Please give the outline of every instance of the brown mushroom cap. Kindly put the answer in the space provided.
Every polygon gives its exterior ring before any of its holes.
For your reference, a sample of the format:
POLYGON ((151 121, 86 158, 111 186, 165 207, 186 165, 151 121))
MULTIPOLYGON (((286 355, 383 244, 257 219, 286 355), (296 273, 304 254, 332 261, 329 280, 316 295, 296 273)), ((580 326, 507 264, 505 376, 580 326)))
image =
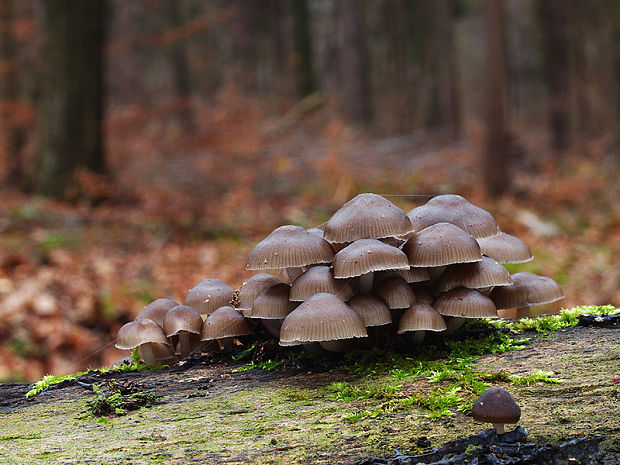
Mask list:
POLYGON ((178 303, 170 299, 165 298, 157 299, 146 306, 136 315, 135 319, 149 319, 153 321, 163 328, 165 316, 168 310, 178 305, 178 303))
POLYGON ((361 239, 352 243, 337 253, 334 258, 333 265, 335 278, 345 278, 359 276, 371 272, 392 269, 408 269, 409 265, 407 257, 402 250, 384 243, 376 239, 361 239))
POLYGON ((387 305, 383 301, 372 295, 368 294, 358 294, 348 302, 349 307, 355 311, 362 319, 366 327, 386 325, 392 322, 391 314, 387 305))
POLYGON ((498 318, 496 307, 492 300, 476 290, 463 288, 456 288, 437 298, 434 305, 441 315, 465 318, 498 318))
POLYGON ((184 305, 178 305, 168 310, 165 317, 163 329, 167 337, 176 336, 179 332, 183 331, 194 334, 200 334, 203 321, 199 313, 197 312, 191 307, 184 305))
POLYGON ((340 208, 330 219, 325 226, 324 237, 327 241, 337 243, 350 242, 366 238, 381 238, 405 235, 414 230, 404 211, 382 196, 370 193, 364 193, 358 195, 340 208))
POLYGON ((252 270, 279 269, 293 267, 300 267, 313 264, 330 263, 334 255, 333 249, 327 241, 315 234, 310 233, 300 226, 286 225, 277 228, 253 248, 249 255, 246 268, 252 270))
POLYGON ((241 313, 230 306, 222 306, 209 315, 202 325, 201 340, 205 341, 253 334, 251 327, 241 313))
POLYGON ((402 334, 409 331, 442 331, 446 330, 446 322, 440 313, 431 305, 424 303, 415 303, 408 308, 403 314, 400 319, 397 333, 402 334))
POLYGON ((374 279, 378 282, 385 278, 393 276, 398 276, 405 280, 407 283, 411 283, 424 282, 430 280, 430 276, 429 272, 427 268, 418 268, 412 267, 408 269, 396 270, 389 270, 378 272, 374 279))
POLYGON ((390 309, 404 309, 410 307, 416 300, 414 292, 406 282, 400 277, 395 276, 393 277, 386 278, 375 284, 373 293, 387 304, 390 309))
POLYGON ((281 283, 280 279, 270 274, 264 273, 258 273, 250 278, 245 282, 244 282, 240 288, 238 296, 239 305, 238 310, 245 314, 245 313, 249 313, 256 298, 263 292, 273 285, 281 283))
POLYGON ((540 305, 553 302, 565 298, 560 286, 552 279, 548 277, 540 276, 527 272, 519 272, 511 275, 512 285, 504 286, 493 289, 490 296, 495 303, 498 309, 506 309, 540 305))
POLYGON ((523 263, 533 260, 533 256, 529 248, 525 242, 514 236, 502 232, 495 236, 483 238, 476 238, 484 255, 491 257, 500 263, 523 263))
POLYGON ((168 345, 169 343, 162 328, 153 321, 149 319, 140 319, 127 323, 120 328, 116 339, 115 347, 119 349, 126 350, 132 349, 146 343, 155 343, 168 345))
POLYGON ((450 223, 457 226, 475 238, 494 236, 500 233, 499 225, 490 213, 472 204, 461 196, 449 194, 450 195, 439 195, 432 198, 427 203, 406 213, 417 232, 431 225, 439 223, 450 223))
POLYGON ((184 305, 190 306, 199 313, 203 315, 209 315, 218 308, 222 306, 227 305, 233 300, 235 289, 231 286, 218 279, 205 279, 189 290, 184 300, 184 305))
POLYGON ((283 319, 295 308, 297 304, 289 300, 291 286, 284 283, 278 283, 268 288, 255 299, 249 316, 250 318, 271 319, 283 319))
POLYGON ((335 295, 347 302, 354 294, 350 279, 338 280, 334 278, 333 272, 328 266, 318 265, 308 269, 293 282, 290 292, 290 300, 300 302, 305 300, 315 294, 323 292, 335 295))
POLYGON ((479 245, 473 237, 458 227, 450 223, 437 223, 415 233, 402 248, 408 256, 410 265, 416 267, 433 267, 458 263, 474 262, 482 260, 482 255, 479 245))
POLYGON ((361 317, 339 298, 333 295, 325 293, 319 293, 311 297, 290 313, 283 322, 280 333, 280 345, 284 346, 304 344, 312 342, 332 341, 336 340, 366 337, 367 333, 364 323, 361 317))
POLYGON ((503 266, 490 257, 483 256, 481 261, 477 262, 450 265, 439 278, 435 286, 436 291, 441 292, 445 292, 458 287, 464 287, 472 289, 481 289, 496 286, 505 286, 513 283, 508 270, 503 266))
POLYGON ((475 421, 496 424, 515 424, 519 421, 521 414, 521 410, 512 397, 506 390, 498 387, 491 387, 484 392, 474 403, 472 407, 472 416, 475 421))

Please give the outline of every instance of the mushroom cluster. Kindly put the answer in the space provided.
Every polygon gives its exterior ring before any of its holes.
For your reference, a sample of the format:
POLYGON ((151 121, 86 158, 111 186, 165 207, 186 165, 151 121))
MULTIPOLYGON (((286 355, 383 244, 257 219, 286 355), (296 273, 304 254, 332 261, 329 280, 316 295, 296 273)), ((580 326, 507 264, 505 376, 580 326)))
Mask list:
MULTIPOLYGON (((231 338, 249 333, 248 319, 260 324, 284 346, 301 345, 312 351, 342 351, 370 344, 381 344, 402 336, 411 343, 421 343, 426 332, 455 331, 468 318, 497 318, 499 309, 517 309, 517 317, 529 316, 529 307, 563 299, 562 289, 552 279, 527 273, 510 274, 503 264, 527 262, 533 258, 528 246, 518 238, 502 232, 492 215, 457 195, 439 195, 407 213, 381 195, 366 193, 357 196, 338 209, 322 229, 289 225, 278 227, 252 249, 247 260, 247 269, 258 271, 238 291, 216 279, 207 279, 190 290, 183 303, 203 316, 204 322, 200 330, 182 328, 176 324, 160 324, 162 334, 152 344, 166 345, 162 341, 167 337, 170 353, 182 355, 209 341, 219 340, 222 348, 231 338), (278 270, 277 276, 264 272, 278 270)), ((129 343, 124 340, 116 346, 128 349, 129 343)), ((149 350, 140 348, 143 358, 149 350)), ((159 313, 151 319, 158 324, 159 313)), ((176 309, 175 314, 189 313, 176 309)))

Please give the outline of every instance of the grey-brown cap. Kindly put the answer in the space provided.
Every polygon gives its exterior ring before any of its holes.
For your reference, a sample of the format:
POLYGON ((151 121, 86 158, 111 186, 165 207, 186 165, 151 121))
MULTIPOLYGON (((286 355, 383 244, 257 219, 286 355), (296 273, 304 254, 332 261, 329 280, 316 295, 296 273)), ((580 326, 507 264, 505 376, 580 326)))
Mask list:
POLYGON ((127 323, 120 328, 117 337, 115 348, 126 350, 132 349, 146 343, 155 343, 168 345, 169 342, 162 328, 153 321, 149 319, 140 319, 127 323))
POLYGON ((246 268, 252 270, 278 269, 292 267, 300 267, 313 264, 330 263, 334 255, 333 249, 327 241, 315 234, 310 233, 302 227, 293 225, 286 225, 277 228, 253 248, 249 255, 246 268))
POLYGON ((514 284, 495 288, 491 293, 490 297, 495 303, 498 309, 506 309, 547 304, 565 298, 560 286, 552 278, 537 275, 527 272, 520 272, 510 275, 514 284))
POLYGON ((330 341, 363 337, 367 336, 366 328, 361 317, 339 298, 333 295, 325 293, 319 293, 309 298, 287 316, 282 325, 280 332, 280 345, 285 346, 304 344, 314 342, 330 341))
POLYGON ((268 288, 255 299, 249 316, 250 318, 271 319, 283 319, 295 308, 297 304, 289 300, 291 286, 284 283, 278 283, 268 288))
POLYGON ((392 276, 398 276, 405 280, 408 283, 413 283, 422 282, 430 280, 430 275, 428 269, 423 267, 415 268, 417 267, 410 267, 409 269, 395 270, 389 270, 378 272, 375 276, 375 280, 378 282, 385 278, 392 276))
POLYGON ((436 299, 434 306, 441 315, 465 318, 498 318, 496 306, 490 298, 485 296, 477 290, 464 288, 456 288, 442 295, 436 299))
POLYGON ((477 262, 458 264, 448 266, 435 285, 436 292, 445 292, 458 287, 464 287, 474 289, 481 289, 496 286, 504 286, 512 284, 510 274, 506 268, 491 258, 483 256, 481 261, 477 262))
POLYGON ((479 245, 473 237, 458 227, 450 223, 437 223, 416 232, 412 236, 402 248, 408 256, 410 265, 414 267, 433 267, 451 264, 480 261, 482 257, 479 245))
POLYGON ((446 324, 444 319, 440 313, 435 308, 429 304, 423 303, 415 303, 406 310, 402 315, 400 319, 397 333, 402 334, 409 331, 442 331, 446 330, 446 324))
POLYGON ((251 327, 241 313, 230 306, 222 306, 216 310, 206 318, 202 326, 201 339, 203 341, 227 338, 253 334, 251 327))
POLYGON ((475 421, 496 424, 515 424, 519 421, 521 414, 521 410, 512 397, 506 390, 498 387, 491 387, 485 391, 472 405, 472 416, 475 421))
POLYGON ((362 319, 366 327, 387 325, 392 322, 391 314, 387 305, 380 299, 370 294, 358 294, 351 299, 348 303, 349 307, 355 311, 362 319))
POLYGON ((273 285, 281 283, 280 279, 270 274, 264 273, 258 273, 250 278, 242 284, 239 291, 238 298, 239 305, 238 310, 242 313, 247 316, 251 311, 252 306, 256 298, 263 292, 273 285))
POLYGON ((483 238, 476 238, 483 254, 493 258, 500 263, 524 263, 532 260, 533 256, 529 248, 525 242, 514 236, 500 231, 499 235, 483 238))
POLYGON ((383 270, 402 269, 408 269, 409 265, 407 257, 402 250, 384 243, 376 239, 361 239, 352 243, 337 253, 334 258, 333 265, 335 278, 344 278, 360 276, 366 273, 383 270))
POLYGON ((161 298, 155 300, 143 308, 136 316, 135 320, 142 319, 149 319, 153 321, 163 328, 165 315, 169 309, 174 307, 179 304, 173 300, 165 298, 161 298))
POLYGON ((184 305, 188 305, 202 315, 209 315, 218 308, 222 306, 227 305, 233 300, 235 289, 231 286, 218 279, 205 279, 189 290, 184 300, 184 305))
POLYGON ((375 284, 373 292, 375 295, 385 302, 390 309, 404 309, 410 307, 416 300, 414 292, 407 283, 400 277, 395 276, 393 277, 386 278, 375 284))
POLYGON ((382 196, 370 193, 364 193, 358 195, 340 208, 330 219, 325 226, 324 237, 327 241, 337 243, 350 242, 365 238, 381 238, 405 235, 414 230, 404 211, 382 196))
POLYGON ((427 203, 406 213, 417 232, 431 225, 444 222, 454 224, 472 236, 477 238, 493 236, 499 234, 500 230, 497 222, 490 213, 474 205, 461 196, 457 195, 450 194, 446 195, 439 195, 430 199, 427 203))
POLYGON ((347 301, 355 294, 350 279, 342 279, 338 280, 334 278, 333 270, 329 267, 324 265, 318 265, 309 268, 294 281, 291 287, 289 300, 300 302, 305 300, 315 294, 323 292, 335 295, 345 301, 347 301))
POLYGON ((166 314, 163 328, 167 338, 176 335, 180 332, 183 331, 194 334, 200 334, 203 321, 199 313, 197 312, 191 307, 184 305, 179 305, 172 307, 166 314))

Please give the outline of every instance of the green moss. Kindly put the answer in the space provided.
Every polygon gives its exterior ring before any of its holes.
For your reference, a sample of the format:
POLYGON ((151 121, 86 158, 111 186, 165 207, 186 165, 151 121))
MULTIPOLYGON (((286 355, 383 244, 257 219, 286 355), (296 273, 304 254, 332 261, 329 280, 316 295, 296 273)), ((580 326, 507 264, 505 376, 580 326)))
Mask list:
POLYGON ((105 367, 94 370, 89 369, 89 370, 66 375, 46 375, 40 381, 35 382, 31 390, 27 392, 26 397, 31 398, 37 395, 50 387, 66 381, 72 381, 83 375, 95 373, 103 373, 113 371, 123 372, 124 371, 141 371, 153 369, 163 369, 169 367, 166 365, 158 365, 146 366, 144 363, 140 362, 136 350, 132 352, 133 363, 129 364, 123 364, 113 367, 105 367))
POLYGON ((519 385, 529 385, 533 383, 538 382, 553 384, 560 384, 564 382, 562 379, 557 378, 553 376, 556 373, 545 371, 540 370, 529 375, 521 377, 513 375, 509 375, 509 379, 512 384, 519 385))
POLYGON ((508 322, 501 320, 497 321, 487 320, 488 324, 500 328, 506 328, 513 332, 534 331, 541 333, 545 333, 567 327, 576 326, 579 322, 578 316, 585 314, 604 315, 618 312, 620 309, 611 305, 604 306, 580 306, 569 309, 562 309, 559 315, 547 315, 534 318, 525 318, 515 321, 508 322))

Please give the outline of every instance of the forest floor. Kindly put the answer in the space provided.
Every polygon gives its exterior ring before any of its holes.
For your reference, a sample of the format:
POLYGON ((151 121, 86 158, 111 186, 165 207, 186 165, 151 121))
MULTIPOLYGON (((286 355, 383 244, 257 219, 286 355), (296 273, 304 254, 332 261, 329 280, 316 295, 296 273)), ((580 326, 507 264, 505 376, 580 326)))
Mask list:
POLYGON ((110 364, 125 354, 113 347, 116 331, 151 301, 164 296, 181 302, 189 288, 205 278, 218 278, 237 288, 252 275, 244 268, 248 252, 274 228, 286 223, 310 227, 323 224, 339 206, 360 192, 381 193, 406 211, 426 202, 435 193, 457 193, 493 213, 504 231, 522 238, 530 247, 536 259, 528 263, 509 266, 511 272, 528 271, 552 277, 562 286, 567 298, 546 311, 578 305, 620 305, 620 166, 616 152, 605 140, 582 145, 559 159, 549 156, 543 145, 528 135, 514 151, 512 190, 497 199, 484 194, 481 162, 482 132, 470 122, 461 141, 444 141, 440 136, 409 134, 384 138, 346 125, 325 109, 295 108, 282 119, 265 117, 257 103, 226 92, 215 105, 197 109, 199 125, 191 135, 183 131, 173 117, 166 117, 165 108, 149 113, 130 108, 115 111, 108 125, 108 162, 114 181, 81 172, 67 194, 74 202, 59 202, 4 189, 0 194, 0 381, 36 380, 47 374, 63 374, 110 364))
MULTIPOLYGON (((450 392, 448 378, 418 376, 385 369, 356 374, 340 361, 303 362, 297 367, 282 367, 269 371, 259 369, 245 370, 248 362, 218 361, 203 356, 183 365, 160 370, 85 375, 77 379, 84 384, 64 383, 26 400, 29 383, 0 384, 0 462, 5 463, 168 463, 351 464, 372 456, 393 458, 395 449, 406 454, 417 454, 448 441, 478 432, 489 426, 474 422, 467 410, 448 400, 455 394, 469 406, 474 396, 465 389, 450 392), (92 403, 106 394, 92 392, 88 387, 97 382, 133 387, 156 398, 145 407, 115 415, 113 411, 98 417, 92 403), (405 399, 430 398, 432 392, 445 394, 442 415, 430 403, 409 405, 405 399)), ((620 332, 617 327, 570 327, 545 334, 523 333, 530 340, 520 342, 521 350, 482 354, 472 362, 478 376, 495 376, 494 384, 509 390, 522 409, 520 425, 527 428, 531 442, 557 444, 574 437, 598 434, 606 436, 600 447, 607 452, 606 463, 614 464, 620 457, 620 385, 612 380, 620 371, 620 332), (526 378, 536 372, 554 376, 543 381, 526 378)), ((406 360, 417 358, 415 350, 406 360)))

